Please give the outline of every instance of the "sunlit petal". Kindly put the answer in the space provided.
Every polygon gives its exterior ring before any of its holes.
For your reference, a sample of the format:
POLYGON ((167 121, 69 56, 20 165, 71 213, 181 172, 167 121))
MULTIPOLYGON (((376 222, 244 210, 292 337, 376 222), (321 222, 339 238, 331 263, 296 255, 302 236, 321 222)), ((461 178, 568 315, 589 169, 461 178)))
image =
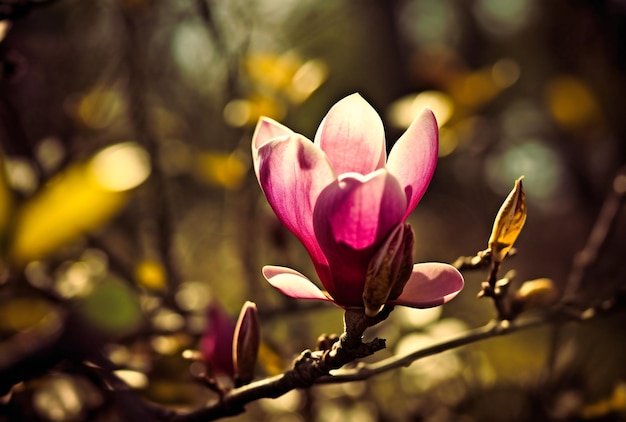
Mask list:
POLYGON ((364 175, 384 166, 386 156, 384 128, 381 119, 376 111, 358 94, 353 94, 341 100, 332 107, 320 125, 315 137, 315 142, 326 154, 338 174, 353 172, 359 173, 364 175))
POLYGON ((294 298, 331 301, 331 299, 306 277, 300 273, 289 268, 276 266, 265 266, 262 271, 264 276, 271 285, 287 296, 294 298))
POLYGON ((388 170, 398 179, 406 194, 408 205, 406 210, 405 217, 412 211, 424 194, 433 175, 436 166, 438 154, 438 129, 436 120, 431 110, 424 109, 393 147, 387 163, 388 170))
POLYGON ((270 140, 275 138, 288 136, 294 133, 290 129, 270 118, 263 117, 259 119, 252 138, 252 151, 254 168, 258 179, 259 175, 258 170, 258 149, 264 144, 270 140))
POLYGON ((335 175, 326 157, 320 149, 316 147, 308 140, 300 135, 295 134, 287 138, 280 138, 267 142, 259 148, 259 181, 269 203, 283 224, 300 239, 313 259, 317 270, 321 272, 325 262, 325 258, 319 247, 313 228, 313 210, 318 197, 321 191, 335 180, 335 175))
POLYGON ((450 265, 441 263, 422 263, 413 265, 413 272, 402 293, 397 299, 389 302, 390 304, 401 305, 418 308, 426 308, 441 305, 453 299, 460 291, 463 287, 464 283, 462 275, 455 268, 450 265))

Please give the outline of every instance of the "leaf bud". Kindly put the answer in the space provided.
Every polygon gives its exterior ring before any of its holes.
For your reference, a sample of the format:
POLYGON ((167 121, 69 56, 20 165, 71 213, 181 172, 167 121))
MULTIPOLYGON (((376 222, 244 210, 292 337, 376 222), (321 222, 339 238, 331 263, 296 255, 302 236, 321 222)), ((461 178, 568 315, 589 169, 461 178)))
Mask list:
POLYGON ((503 203, 495 219, 488 245, 491 252, 493 261, 499 263, 503 261, 509 251, 513 246, 523 227, 527 216, 527 210, 524 190, 522 184, 522 176, 514 182, 516 184, 503 203))

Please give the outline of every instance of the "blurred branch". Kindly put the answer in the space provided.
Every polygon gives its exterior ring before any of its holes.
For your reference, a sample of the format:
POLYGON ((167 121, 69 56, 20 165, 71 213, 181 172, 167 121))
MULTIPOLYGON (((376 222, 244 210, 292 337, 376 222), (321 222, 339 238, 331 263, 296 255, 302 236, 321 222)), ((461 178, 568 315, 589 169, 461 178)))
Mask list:
POLYGON ((76 313, 62 311, 58 309, 54 309, 38 324, 30 329, 18 333, 7 340, 0 343, 0 396, 7 394, 15 384, 40 376, 47 372, 58 364, 65 361, 80 361, 87 358, 99 355, 99 350, 104 341, 94 329, 83 321, 82 316, 76 313))
POLYGON ((622 167, 618 171, 616 175, 613 179, 611 190, 607 195, 594 225, 591 231, 586 244, 582 250, 574 257, 573 265, 562 295, 562 302, 566 304, 574 302, 577 293, 592 264, 596 262, 600 254, 608 239, 608 236, 614 226, 623 203, 626 192, 626 167, 622 167))
MULTIPOLYGON (((175 219, 167 189, 167 179, 160 168, 158 136, 153 129, 154 125, 150 118, 149 111, 149 104, 147 96, 149 92, 148 79, 145 71, 151 67, 145 61, 145 55, 146 47, 141 36, 141 19, 147 11, 142 8, 127 8, 120 4, 120 13, 125 34, 124 52, 128 81, 126 89, 128 98, 130 116, 136 138, 147 150, 152 160, 152 171, 143 192, 147 197, 145 201, 138 201, 141 209, 139 230, 149 237, 150 243, 154 242, 159 261, 164 266, 169 296, 165 299, 174 307, 180 311, 172 297, 176 288, 181 282, 181 277, 173 261, 170 251, 170 247, 173 243, 174 223, 175 219)), ((152 249, 152 244, 146 246, 152 249)))
MULTIPOLYGON (((626 192, 626 167, 621 167, 616 173, 610 190, 606 197, 583 249, 575 255, 570 273, 566 282, 559 306, 567 306, 576 302, 576 297, 579 293, 581 286, 591 267, 597 260, 609 237, 609 234, 616 223, 619 212, 623 205, 626 192)), ((546 365, 546 376, 548 377, 554 372, 559 348, 563 342, 562 325, 556 323, 553 327, 551 336, 552 340, 546 365)))

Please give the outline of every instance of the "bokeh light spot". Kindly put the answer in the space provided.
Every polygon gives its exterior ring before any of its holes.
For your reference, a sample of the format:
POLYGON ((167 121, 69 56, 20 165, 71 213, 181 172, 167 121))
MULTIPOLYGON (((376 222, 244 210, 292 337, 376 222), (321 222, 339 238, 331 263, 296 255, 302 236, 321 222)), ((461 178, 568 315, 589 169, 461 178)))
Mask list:
POLYGON ((148 379, 146 375, 140 372, 131 370, 117 370, 113 373, 125 382, 129 387, 136 389, 141 389, 147 387, 148 383, 148 379))
POLYGON ((521 176, 525 176, 524 185, 528 198, 537 200, 546 199, 556 196, 558 190, 563 182, 564 170, 561 160, 558 154, 540 141, 530 141, 509 148, 499 155, 490 157, 486 165, 487 179, 494 190, 500 194, 504 194, 509 191, 511 182, 521 176))
POLYGON ((210 300, 210 293, 206 284, 201 282, 193 282, 186 282, 181 285, 175 296, 176 303, 180 306, 181 309, 189 311, 199 311, 206 308, 210 300))
POLYGON ((135 279, 139 285, 152 290, 157 290, 165 288, 166 284, 166 273, 162 264, 154 260, 147 259, 140 262, 135 269, 135 279))
POLYGON ((179 67, 182 75, 194 89, 206 93, 214 93, 219 90, 224 78, 224 67, 222 62, 216 51, 216 47, 205 26, 200 21, 195 21, 187 20, 179 25, 176 29, 172 38, 173 59, 179 67))
POLYGON ((451 45, 456 41, 459 35, 459 24, 454 8, 449 5, 447 1, 441 0, 412 0, 405 3, 398 15, 399 19, 400 30, 404 33, 406 38, 415 45, 433 44, 442 45, 451 45))
POLYGON ((575 131, 585 127, 594 122, 599 120, 601 116, 600 108, 591 89, 581 80, 572 76, 560 76, 551 80, 546 87, 545 98, 549 109, 554 119, 559 125, 565 129, 575 131))
POLYGON ((328 76, 328 66, 322 61, 315 58, 304 63, 295 73, 291 82, 291 88, 288 93, 292 102, 299 103, 305 100, 316 90, 321 86, 328 76))
POLYGON ((475 3, 474 11, 478 21, 485 32, 495 36, 507 36, 512 35, 526 27, 533 17, 535 9, 533 0, 509 0, 505 1, 499 0, 477 0, 475 3))
POLYGON ((492 78, 497 87, 504 89, 513 85, 520 78, 521 72, 520 66, 515 60, 504 58, 499 60, 492 66, 491 70, 492 78))
POLYGON ((429 107, 435 115, 437 120, 438 126, 441 127, 450 119, 454 111, 454 105, 452 99, 445 93, 438 91, 424 91, 418 94, 409 95, 399 99, 392 103, 388 111, 388 117, 390 121, 394 126, 402 128, 408 128, 415 118, 425 107, 429 107))
POLYGON ((109 126, 125 112, 125 107, 124 102, 119 91, 113 88, 98 85, 79 99, 76 109, 77 116, 80 122, 86 126, 93 129, 102 129, 109 126))
POLYGON ((140 146, 136 143, 132 142, 127 142, 114 145, 106 148, 97 154, 90 163, 90 169, 97 182, 104 188, 111 191, 125 191, 137 187, 147 179, 150 173, 150 159, 148 153, 140 146))

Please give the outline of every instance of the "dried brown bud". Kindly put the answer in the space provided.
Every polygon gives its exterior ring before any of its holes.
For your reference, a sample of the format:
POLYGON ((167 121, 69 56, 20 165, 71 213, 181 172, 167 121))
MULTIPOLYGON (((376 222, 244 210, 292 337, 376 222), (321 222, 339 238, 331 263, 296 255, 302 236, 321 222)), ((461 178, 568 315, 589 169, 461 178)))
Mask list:
POLYGON ((491 235, 488 244, 492 254, 493 261, 501 263, 513 245, 520 233, 526 220, 527 210, 524 190, 522 184, 523 176, 516 180, 516 181, 513 189, 503 203, 495 219, 491 235))
POLYGON ((260 326, 256 304, 252 302, 247 301, 242 308, 236 325, 233 342, 233 361, 235 368, 235 378, 238 384, 242 385, 250 382, 254 378, 254 374, 260 343, 260 326))
POLYGON ((369 263, 363 295, 363 300, 365 307, 365 314, 370 317, 376 316, 380 311, 387 300, 397 298, 401 293, 406 283, 410 277, 413 266, 412 260, 414 236, 411 227, 407 224, 400 224, 388 237, 386 241, 376 253, 369 263))

